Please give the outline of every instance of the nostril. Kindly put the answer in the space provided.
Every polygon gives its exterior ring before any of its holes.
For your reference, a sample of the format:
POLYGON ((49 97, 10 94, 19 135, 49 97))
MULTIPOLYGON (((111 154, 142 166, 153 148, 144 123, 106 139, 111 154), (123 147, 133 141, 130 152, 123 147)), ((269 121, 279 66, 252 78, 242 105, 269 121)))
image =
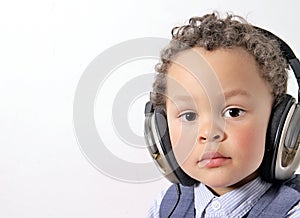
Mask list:
POLYGON ((218 135, 215 135, 211 137, 200 136, 199 139, 201 141, 204 143, 208 141, 219 141, 221 139, 221 135, 217 134, 218 135))
POLYGON ((215 135, 214 137, 213 135, 213 140, 217 140, 220 139, 220 135, 215 135))
POLYGON ((200 138, 201 141, 206 141, 207 138, 202 136, 200 138))

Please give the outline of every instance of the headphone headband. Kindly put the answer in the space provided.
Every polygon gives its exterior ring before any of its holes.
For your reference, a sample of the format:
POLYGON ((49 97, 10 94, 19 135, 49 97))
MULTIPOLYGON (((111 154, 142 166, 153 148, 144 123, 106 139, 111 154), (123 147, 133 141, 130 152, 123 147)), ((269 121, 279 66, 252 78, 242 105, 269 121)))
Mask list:
POLYGON ((284 57, 291 67, 294 73, 295 77, 297 81, 298 87, 298 101, 300 98, 300 63, 293 51, 287 43, 277 36, 269 31, 261 28, 259 27, 254 27, 261 32, 267 37, 273 39, 274 39, 279 43, 280 49, 282 52, 284 57))

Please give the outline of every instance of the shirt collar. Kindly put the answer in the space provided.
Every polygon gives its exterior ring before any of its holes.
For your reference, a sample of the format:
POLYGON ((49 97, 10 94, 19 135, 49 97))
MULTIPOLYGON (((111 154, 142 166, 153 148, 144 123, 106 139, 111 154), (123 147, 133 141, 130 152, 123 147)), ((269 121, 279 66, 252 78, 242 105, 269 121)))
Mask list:
POLYGON ((271 184, 264 181, 259 177, 258 177, 245 185, 218 197, 213 194, 205 185, 201 183, 194 187, 196 216, 198 213, 197 217, 201 217, 205 214, 211 214, 211 216, 219 214, 225 215, 229 215, 229 213, 231 217, 237 217, 234 215, 239 215, 246 214, 254 205, 263 194, 270 188, 271 184), (216 201, 218 204, 218 208, 216 208, 216 201))

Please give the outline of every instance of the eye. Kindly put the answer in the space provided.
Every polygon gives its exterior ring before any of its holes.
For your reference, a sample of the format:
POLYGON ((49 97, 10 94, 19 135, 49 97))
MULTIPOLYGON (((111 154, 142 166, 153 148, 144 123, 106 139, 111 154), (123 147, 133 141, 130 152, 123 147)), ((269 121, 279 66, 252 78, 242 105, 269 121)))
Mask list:
POLYGON ((243 115, 246 112, 242 109, 238 108, 230 108, 226 110, 225 111, 223 114, 224 117, 231 118, 235 118, 243 115))
POLYGON ((180 113, 180 115, 178 116, 181 120, 182 118, 182 121, 186 122, 190 122, 196 120, 197 116, 198 115, 194 112, 189 111, 187 112, 180 113))

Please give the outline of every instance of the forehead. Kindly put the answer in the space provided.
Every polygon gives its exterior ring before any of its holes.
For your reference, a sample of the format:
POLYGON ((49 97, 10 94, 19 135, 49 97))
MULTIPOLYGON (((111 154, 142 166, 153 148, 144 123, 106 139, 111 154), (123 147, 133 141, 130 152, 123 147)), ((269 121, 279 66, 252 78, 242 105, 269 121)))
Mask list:
POLYGON ((224 90, 238 88, 255 88, 260 83, 268 89, 268 84, 264 82, 260 76, 260 69, 253 56, 243 49, 242 48, 220 49, 209 51, 202 48, 193 48, 178 54, 174 59, 168 71, 168 78, 167 82, 168 90, 172 87, 172 92, 187 90, 192 87, 201 86, 207 92, 213 91, 223 93, 224 90))
POLYGON ((167 76, 167 105, 171 102, 180 105, 191 101, 194 106, 201 107, 205 104, 209 104, 211 108, 217 108, 222 107, 226 104, 231 104, 241 100, 247 101, 251 104, 262 102, 272 99, 271 89, 267 83, 260 76, 260 69, 253 56, 241 48, 225 49, 221 49, 210 51, 205 50, 201 48, 195 48, 181 53, 175 58, 168 71, 167 76), (177 99, 184 99, 179 101, 177 99))

